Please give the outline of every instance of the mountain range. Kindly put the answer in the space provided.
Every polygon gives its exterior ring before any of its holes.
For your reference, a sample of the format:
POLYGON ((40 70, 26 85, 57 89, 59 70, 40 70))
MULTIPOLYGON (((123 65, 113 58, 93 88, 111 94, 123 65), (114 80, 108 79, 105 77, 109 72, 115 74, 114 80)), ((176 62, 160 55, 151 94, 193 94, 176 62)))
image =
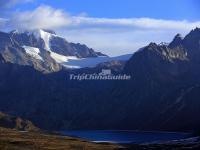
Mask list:
POLYGON ((53 31, 45 30, 30 31, 25 32, 13 31, 9 33, 0 32, 0 110, 9 114, 21 116, 30 120, 37 126, 43 129, 52 130, 81 129, 116 129, 149 130, 182 131, 189 131, 198 130, 200 125, 200 119, 197 117, 200 112, 200 58, 200 29, 196 28, 184 37, 179 34, 177 34, 170 44, 160 44, 152 43, 142 48, 132 55, 128 55, 116 57, 110 57, 106 55, 89 48, 85 45, 70 43, 58 36, 53 31), (104 81, 96 80, 78 81, 69 79, 69 74, 91 73, 98 73, 105 68, 110 69, 117 74, 124 74, 131 75, 131 80, 125 81, 115 81, 111 80, 104 81))

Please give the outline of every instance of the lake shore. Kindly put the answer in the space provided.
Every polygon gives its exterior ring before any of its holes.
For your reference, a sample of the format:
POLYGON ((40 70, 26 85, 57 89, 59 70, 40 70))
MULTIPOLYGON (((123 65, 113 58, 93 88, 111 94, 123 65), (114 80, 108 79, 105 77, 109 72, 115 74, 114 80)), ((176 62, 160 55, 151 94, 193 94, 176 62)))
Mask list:
POLYGON ((179 132, 172 132, 156 131, 152 131, 124 130, 67 130, 69 131, 64 131, 58 132, 62 135, 66 136, 75 137, 87 140, 92 142, 99 143, 104 143, 123 144, 136 144, 151 143, 155 142, 158 143, 169 141, 184 139, 190 137, 191 137, 192 134, 191 133, 179 132))
POLYGON ((170 141, 161 143, 157 143, 151 144, 152 143, 146 144, 134 144, 124 145, 124 148, 125 146, 127 150, 199 150, 200 148, 200 137, 191 137, 193 138, 189 138, 181 140, 170 141))

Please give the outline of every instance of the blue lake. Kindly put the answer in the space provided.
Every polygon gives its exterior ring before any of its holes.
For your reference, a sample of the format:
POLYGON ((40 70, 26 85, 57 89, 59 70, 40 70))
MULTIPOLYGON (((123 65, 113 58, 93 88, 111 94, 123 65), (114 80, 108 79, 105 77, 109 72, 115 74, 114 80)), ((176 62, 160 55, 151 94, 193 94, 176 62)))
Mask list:
POLYGON ((87 140, 94 142, 102 142, 119 143, 123 144, 128 143, 133 143, 137 144, 146 143, 159 142, 163 142, 167 141, 183 139, 189 136, 191 134, 186 133, 172 132, 150 132, 132 131, 102 131, 96 130, 98 131, 65 131, 61 132, 63 135, 81 138, 87 140))

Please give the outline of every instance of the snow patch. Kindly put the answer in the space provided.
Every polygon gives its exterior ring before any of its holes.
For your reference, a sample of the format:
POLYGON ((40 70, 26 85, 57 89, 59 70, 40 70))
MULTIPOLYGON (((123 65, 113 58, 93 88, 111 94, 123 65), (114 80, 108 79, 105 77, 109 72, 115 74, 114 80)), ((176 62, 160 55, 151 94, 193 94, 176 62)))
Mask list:
POLYGON ((101 63, 113 61, 119 60, 117 61, 125 61, 129 60, 132 55, 133 54, 126 54, 128 55, 124 55, 115 57, 110 57, 106 56, 96 57, 82 58, 78 58, 74 57, 70 58, 68 57, 67 61, 64 61, 61 63, 64 67, 69 68, 77 69, 80 68, 84 68, 88 67, 91 68, 96 66, 101 63))
POLYGON ((45 45, 44 44, 44 49, 48 50, 46 51, 51 51, 50 46, 50 40, 52 36, 58 36, 52 33, 47 32, 41 29, 36 29, 38 30, 32 30, 26 31, 24 32, 28 35, 34 35, 35 38, 39 41, 41 38, 43 40, 45 45))
POLYGON ((114 57, 103 56, 99 57, 94 57, 82 58, 78 58, 75 56, 66 56, 58 54, 54 52, 50 51, 50 56, 58 63, 67 68, 73 69, 77 69, 89 67, 90 68, 94 67, 101 63, 105 62, 116 61, 116 60, 121 61, 125 61, 129 60, 132 55, 133 54, 130 54, 114 57))
POLYGON ((40 36, 43 40, 45 44, 45 49, 49 51, 51 51, 50 46, 50 40, 52 36, 52 34, 44 31, 42 30, 39 31, 40 35, 40 36))
POLYGON ((26 53, 34 58, 39 60, 44 61, 42 57, 39 55, 40 51, 38 48, 27 46, 23 46, 23 48, 24 48, 26 53))
POLYGON ((78 58, 74 56, 67 56, 61 55, 51 51, 50 54, 53 59, 58 63, 64 63, 69 61, 70 60, 77 60, 78 58))
POLYGON ((43 31, 45 30, 38 29, 40 30, 35 30, 31 32, 29 32, 29 34, 33 34, 35 37, 36 38, 39 40, 42 39, 43 40, 45 45, 44 49, 47 49, 45 50, 50 51, 50 40, 53 35, 53 34, 43 31))

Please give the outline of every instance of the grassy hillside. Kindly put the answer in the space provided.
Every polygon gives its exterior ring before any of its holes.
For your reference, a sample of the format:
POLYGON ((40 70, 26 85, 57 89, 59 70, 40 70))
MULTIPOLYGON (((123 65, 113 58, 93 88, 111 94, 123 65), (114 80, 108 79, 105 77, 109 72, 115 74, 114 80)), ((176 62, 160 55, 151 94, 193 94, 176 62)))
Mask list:
POLYGON ((51 135, 42 133, 34 132, 21 132, 16 130, 3 128, 0 128, 0 150, 116 150, 121 149, 120 146, 116 145, 108 144, 97 144, 74 138, 68 137, 64 137, 56 135, 51 135))

